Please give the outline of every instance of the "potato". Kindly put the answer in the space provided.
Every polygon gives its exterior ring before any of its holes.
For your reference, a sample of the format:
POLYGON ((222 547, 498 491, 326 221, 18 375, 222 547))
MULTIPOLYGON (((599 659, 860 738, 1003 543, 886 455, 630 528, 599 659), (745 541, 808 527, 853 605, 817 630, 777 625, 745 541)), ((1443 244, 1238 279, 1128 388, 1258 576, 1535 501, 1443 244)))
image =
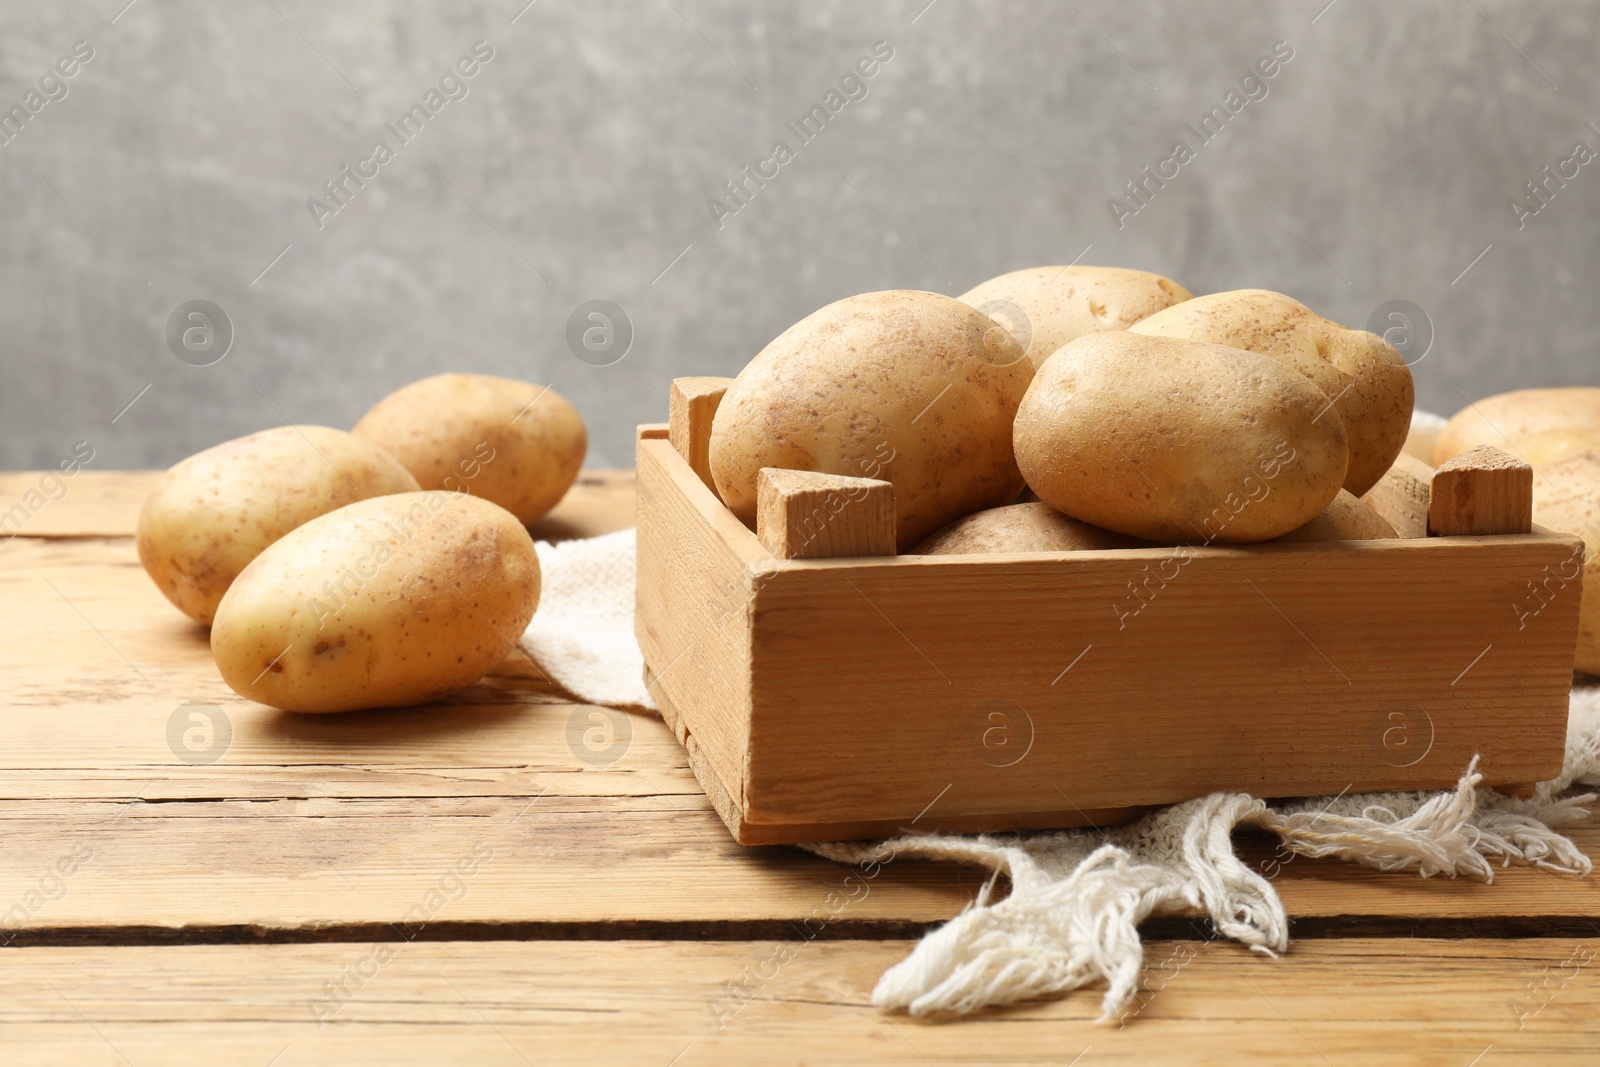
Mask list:
POLYGON ((1518 439, 1515 448, 1522 458, 1537 469, 1577 452, 1600 448, 1600 429, 1556 429, 1538 432, 1518 439))
POLYGON ((236 576, 266 547, 305 522, 358 500, 419 489, 416 481, 397 460, 372 443, 331 427, 290 425, 262 431, 212 447, 181 461, 163 475, 141 509, 137 525, 137 551, 143 567, 170 602, 199 623, 210 623, 221 598, 236 576))
POLYGON ((391 393, 364 415, 351 432, 389 450, 416 478, 422 488, 466 492, 498 504, 528 526, 560 502, 576 478, 586 455, 587 435, 583 421, 573 405, 547 387, 499 377, 451 373, 425 378, 391 393))
POLYGON ((884 479, 895 486, 898 549, 903 551, 960 515, 1011 502, 1023 486, 1012 452, 1011 424, 1033 371, 1017 342, 989 318, 951 297, 919 291, 887 291, 846 298, 810 314, 774 340, 744 368, 725 393, 712 423, 709 460, 715 487, 725 505, 748 525, 755 521, 757 472, 766 467, 884 479))
POLYGON ((1432 459, 1436 443, 1439 435, 1447 424, 1447 420, 1431 413, 1418 410, 1413 412, 1411 426, 1402 453, 1432 467, 1432 459))
POLYGON ((1340 489, 1333 502, 1306 524, 1275 539, 1279 542, 1312 542, 1369 540, 1398 538, 1398 534, 1392 525, 1376 511, 1346 490, 1340 489))
POLYGON ((292 712, 331 712, 432 702, 477 680, 504 659, 533 616, 540 590, 540 569, 533 542, 517 518, 495 504, 464 494, 436 490, 401 494, 359 502, 306 523, 268 548, 241 573, 218 606, 210 646, 225 683, 242 696, 292 712))
POLYGON ((1344 427, 1338 418, 1316 418, 1330 398, 1287 362, 1236 348, 1125 332, 1087 335, 1063 347, 1038 371, 1017 413, 1014 444, 1017 460, 1027 482, 1044 501, 1074 518, 1128 535, 1166 542, 1245 542, 1271 539, 1304 525, 1333 501, 1346 475, 1348 449, 1344 427))
MULTIPOLYGON (((1581 597, 1575 666, 1578 670, 1600 674, 1600 444, 1571 451, 1540 466, 1533 487, 1533 516, 1535 523, 1554 531, 1576 534, 1586 542, 1581 572, 1581 597)), ((1570 595, 1578 588, 1564 583, 1575 579, 1576 561, 1564 568, 1555 568, 1529 584, 1530 593, 1518 615, 1537 612, 1552 596, 1570 595)))
POLYGON ((1320 316, 1289 296, 1263 290, 1238 290, 1199 297, 1153 315, 1129 328, 1135 333, 1217 343, 1272 356, 1292 366, 1312 380, 1329 397, 1346 430, 1350 457, 1344 487, 1358 497, 1372 487, 1391 465, 1406 443, 1414 405, 1414 384, 1407 364, 1396 349, 1376 334, 1346 328, 1320 316))
POLYGON ((1021 503, 981 511, 958 520, 932 535, 914 549, 914 554, 932 555, 982 553, 1071 551, 1149 547, 1148 543, 1078 521, 1042 503, 1021 503))
POLYGON ((1472 403, 1452 417, 1436 441, 1432 461, 1436 466, 1473 447, 1487 444, 1515 454, 1520 447, 1520 440, 1539 432, 1560 429, 1600 430, 1600 388, 1530 388, 1494 395, 1472 403))
POLYGON ((985 281, 958 298, 991 316, 1018 337, 1035 369, 1066 342, 1094 332, 1123 329, 1156 312, 1191 298, 1190 291, 1167 278, 1140 270, 1086 266, 1052 266, 1018 270, 985 281), (1013 321, 1017 316, 1005 305, 1020 309, 1022 321, 1013 321))

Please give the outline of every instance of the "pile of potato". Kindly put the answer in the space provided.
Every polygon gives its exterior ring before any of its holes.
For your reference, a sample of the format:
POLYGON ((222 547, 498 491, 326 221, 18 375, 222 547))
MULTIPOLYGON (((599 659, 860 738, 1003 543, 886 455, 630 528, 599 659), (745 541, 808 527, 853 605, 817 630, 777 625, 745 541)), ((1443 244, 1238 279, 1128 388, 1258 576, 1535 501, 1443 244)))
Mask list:
POLYGON ((379 402, 349 433, 321 426, 283 426, 226 442, 178 463, 164 475, 140 512, 136 541, 141 564, 169 600, 192 619, 211 626, 210 645, 222 677, 240 695, 293 712, 328 712, 429 702, 470 684, 498 664, 527 626, 538 603, 541 575, 532 539, 525 527, 553 507, 574 483, 587 449, 586 429, 576 410, 558 394, 521 381, 448 373, 410 384, 379 402))
POLYGON ((1600 388, 1572 388, 1527 389, 1496 395, 1469 405, 1451 419, 1435 441, 1431 462, 1438 465, 1474 447, 1488 444, 1520 457, 1534 466, 1533 515, 1535 523, 1553 530, 1579 534, 1586 544, 1580 582, 1572 575, 1546 575, 1528 584, 1537 604, 1581 588, 1579 631, 1575 667, 1586 672, 1600 674, 1600 388))
MULTIPOLYGON (((838 301, 801 320, 770 343, 729 386, 712 423, 709 464, 715 489, 734 514, 753 525, 760 468, 775 467, 887 480, 895 486, 898 551, 917 554, 1093 550, 1180 544, 1363 540, 1397 537, 1396 529, 1362 500, 1406 448, 1415 397, 1409 367, 1383 337, 1334 324, 1288 296, 1260 289, 1196 296, 1166 277, 1134 270, 1071 266, 1027 269, 993 278, 956 299, 915 290, 869 293, 838 301)), ((1534 521, 1585 538, 1582 574, 1548 579, 1535 591, 1542 600, 1561 592, 1551 584, 1583 588, 1576 667, 1600 674, 1600 387, 1516 391, 1469 405, 1441 432, 1431 458, 1435 465, 1479 444, 1494 444, 1535 466, 1534 521)))
POLYGON ((920 554, 1113 548, 1152 544, 1367 539, 1397 536, 1390 524, 1358 500, 1388 470, 1408 438, 1414 397, 1411 373, 1399 353, 1380 336, 1336 325, 1283 294, 1253 289, 1195 297, 1170 279, 1134 270, 1072 266, 1022 270, 987 281, 957 299, 926 292, 894 291, 851 296, 814 312, 775 339, 742 371, 723 397, 711 430, 710 471, 723 502, 748 524, 755 520, 757 473, 766 466, 885 479, 895 486, 898 550, 920 554))

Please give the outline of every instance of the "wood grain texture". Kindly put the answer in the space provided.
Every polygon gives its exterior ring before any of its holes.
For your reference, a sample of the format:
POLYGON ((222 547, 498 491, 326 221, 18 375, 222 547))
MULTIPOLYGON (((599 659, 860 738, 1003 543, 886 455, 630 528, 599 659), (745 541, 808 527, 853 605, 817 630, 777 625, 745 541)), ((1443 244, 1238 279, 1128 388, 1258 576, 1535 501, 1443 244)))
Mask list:
POLYGON ((1436 536, 1473 536, 1528 533, 1532 528, 1533 469, 1530 464, 1491 446, 1483 445, 1469 450, 1447 461, 1434 470, 1431 483, 1428 516, 1429 534, 1436 536))
POLYGON ((1225 789, 1275 796, 1449 786, 1475 753, 1490 780, 1519 782, 1550 777, 1561 765, 1577 597, 1552 605, 1520 631, 1514 609, 1530 575, 1573 551, 1566 538, 1498 538, 1442 543, 1442 553, 1406 551, 1431 542, 1397 540, 1200 552, 1144 600, 1127 591, 1161 558, 1139 558, 1151 550, 1076 554, 1069 568, 1052 559, 1013 557, 1003 588, 980 556, 791 564, 757 593, 748 813, 753 822, 837 821, 840 812, 905 819, 936 799, 943 815, 1030 811, 1162 804, 1225 789))
MULTIPOLYGON (((466 826, 503 826, 514 841, 525 827, 539 848, 504 851, 505 864, 485 870, 484 892, 460 914, 463 921, 756 920, 807 914, 838 876, 834 866, 794 850, 740 850, 717 820, 668 728, 646 715, 629 715, 631 746, 612 764, 596 768, 575 757, 568 730, 586 714, 519 657, 442 707, 312 718, 271 711, 235 697, 217 678, 200 629, 169 607, 137 566, 130 539, 62 542, 31 538, 5 547, 9 564, 0 574, 0 671, 10 707, 0 747, 0 913, 22 898, 67 844, 87 843, 105 862, 85 865, 68 897, 29 917, 27 928, 201 922, 291 928, 399 914, 438 875, 434 857, 448 854, 466 826), (210 765, 184 765, 169 746, 168 723, 180 704, 191 699, 216 703, 229 717, 233 735, 226 753, 210 765), (698 892, 706 883, 739 885, 731 897, 698 892)), ((1457 915, 1567 915, 1600 909, 1596 885, 1523 869, 1503 872, 1495 886, 1435 881, 1423 893, 1410 877, 1381 875, 1340 864, 1273 861, 1269 851, 1259 861, 1285 870, 1278 884, 1295 914, 1457 915)), ((908 866, 887 880, 862 917, 926 921, 950 916, 969 898, 974 881, 959 882, 946 870, 908 866)), ((901 815, 910 821, 931 795, 901 815)), ((924 818, 938 826, 938 804, 924 818)))
POLYGON ((1020 1063, 1334 1064, 1355 1067, 1462 1067, 1511 1062, 1593 1064, 1600 1002, 1599 939, 1510 941, 1351 940, 1302 944, 1283 959, 1268 959, 1227 944, 1202 941, 1148 943, 1139 995, 1121 1024, 1094 1025, 1100 991, 1089 989, 952 1023, 881 1014, 868 1001, 878 973, 909 951, 909 942, 569 943, 424 943, 392 939, 351 944, 13 950, 0 977, 8 1064, 287 1067, 322 1063, 473 1064, 565 1063, 660 1065, 1020 1063))
MULTIPOLYGON (((911 949, 903 938, 962 909, 984 877, 976 870, 899 861, 883 868, 867 896, 831 911, 848 869, 796 849, 736 846, 695 780, 670 728, 647 714, 627 714, 629 745, 601 766, 581 759, 570 735, 601 710, 574 703, 520 656, 440 707, 310 718, 283 714, 236 698, 218 680, 201 630, 169 606, 137 566, 130 532, 150 475, 107 475, 105 499, 68 495, 34 517, 58 531, 0 544, 0 886, 0 1032, 6 1064, 272 1063, 611 1062, 1067 1062, 1092 1043, 1084 1061, 1289 1062, 1466 1064, 1481 1053, 1549 1062, 1592 1061, 1594 965, 1573 976, 1573 951, 1592 944, 1600 883, 1521 867, 1497 870, 1495 883, 1430 879, 1281 855, 1262 837, 1240 838, 1242 860, 1271 879, 1295 921, 1290 955, 1268 962, 1222 942, 1147 942, 1145 991, 1126 1030, 1091 1027, 1096 991, 948 1025, 878 1015, 866 1002, 877 976, 911 949), (216 702, 232 725, 230 745, 213 763, 186 764, 168 739, 171 716, 185 700, 216 702), (309 1003, 369 960, 380 942, 395 953, 321 1029, 309 1003)), ((574 535, 626 526, 632 506, 631 476, 587 473, 564 504, 574 535)), ((736 573, 769 582, 776 571, 752 533, 735 523, 736 573)), ((1175 917, 1151 924, 1152 937, 1206 929, 1175 917)), ((1579 847, 1600 855, 1600 825, 1572 830, 1579 847)), ((685 692, 674 667, 657 685, 685 692)), ((664 427, 644 435, 669 450, 664 427)))
POLYGON ((1360 499, 1385 518, 1401 538, 1419 538, 1427 536, 1429 497, 1433 467, 1403 451, 1381 479, 1360 499))
POLYGON ((669 405, 669 439, 674 447, 687 461, 705 485, 715 493, 709 462, 712 423, 719 405, 733 378, 699 376, 674 379, 670 386, 669 405))
POLYGON ((757 475, 757 537, 765 548, 779 559, 814 559, 896 555, 896 519, 894 486, 886 481, 813 472, 763 468, 757 475))
MULTIPOLYGON (((66 481, 64 494, 42 506, 22 527, 18 536, 40 538, 81 538, 131 536, 136 527, 138 513, 163 471, 84 471, 66 481)), ((529 529, 536 539, 558 540, 615 531, 633 525, 634 471, 584 469, 565 498, 529 529)), ((39 484, 41 472, 0 472, 0 512, 5 510, 39 484)), ((0 553, 9 538, 0 535, 0 553)))
MULTIPOLYGON (((311 718, 276 712, 237 698, 218 679, 201 629, 170 607, 138 567, 130 537, 107 539, 20 538, 0 548, 0 680, 10 712, 0 724, 0 914, 14 905, 55 861, 58 845, 86 842, 109 862, 85 865, 68 896, 30 917, 27 929, 206 921, 288 929, 358 920, 363 913, 385 922, 439 875, 436 864, 467 827, 495 825, 529 835, 541 848, 504 853, 505 865, 485 870, 485 892, 462 913, 463 920, 569 921, 690 919, 703 922, 781 919, 809 913, 839 876, 836 866, 793 849, 741 849, 732 842, 691 775, 682 750, 662 722, 630 713, 631 747, 601 768, 576 758, 567 731, 587 713, 518 656, 441 707, 311 718), (228 750, 211 765, 185 765, 168 745, 168 721, 189 700, 214 702, 228 714, 233 733, 228 750), (740 886, 734 895, 701 892, 706 884, 740 886)), ((1600 913, 1600 880, 1571 880, 1520 867, 1499 872, 1495 885, 1381 874, 1341 863, 1275 859, 1268 847, 1252 862, 1273 872, 1292 914, 1305 916, 1534 917, 1600 913)), ((954 914, 970 896, 978 875, 907 865, 886 875, 866 916, 928 922, 954 914)), ((1600 832, 1579 828, 1580 845, 1600 855, 1600 832)), ((901 814, 909 821, 932 794, 901 814)), ((750 553, 762 551, 741 525, 750 553)))
POLYGON ((747 734, 750 667, 748 601, 756 578, 754 566, 771 558, 755 537, 692 472, 670 442, 641 436, 637 446, 639 509, 635 629, 646 662, 646 684, 664 707, 682 707, 686 694, 714 709, 707 718, 692 723, 676 716, 667 720, 698 766, 710 769, 734 807, 743 806, 743 765, 747 734), (678 487, 668 470, 688 471, 688 486, 678 487))

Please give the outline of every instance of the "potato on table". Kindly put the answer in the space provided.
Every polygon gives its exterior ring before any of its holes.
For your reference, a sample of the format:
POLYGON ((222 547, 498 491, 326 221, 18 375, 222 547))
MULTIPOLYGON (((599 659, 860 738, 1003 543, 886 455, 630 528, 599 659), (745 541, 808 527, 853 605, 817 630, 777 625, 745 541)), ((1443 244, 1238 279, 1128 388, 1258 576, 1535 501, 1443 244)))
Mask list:
POLYGON ((477 680, 503 660, 529 623, 538 601, 541 575, 532 539, 518 520, 498 505, 464 494, 436 490, 401 494, 360 502, 309 522, 272 545, 241 573, 218 606, 210 644, 223 679, 239 695, 290 711, 323 713, 435 701, 477 680))
POLYGON ((996 319, 1023 342, 1030 362, 1036 368, 1065 343, 1087 334, 1110 330, 1121 330, 1154 313, 1191 298, 1192 294, 1181 285, 1158 274, 1132 269, 1088 266, 1050 266, 1017 270, 985 281, 958 298, 996 319), (1017 323, 1007 304, 1020 311, 1023 321, 1017 323))
POLYGON ((1087 335, 1063 347, 1037 372, 1015 420, 1015 454, 1029 486, 1050 506, 1092 525, 1151 540, 1194 543, 1262 541, 1285 534, 1311 520, 1334 500, 1346 475, 1348 452, 1344 425, 1338 418, 1317 418, 1330 400, 1312 381, 1285 361, 1236 348, 1126 332, 1087 335))
POLYGON ((841 300, 807 316, 775 339, 743 369, 724 395, 711 425, 710 468, 717 493, 730 510, 749 526, 756 516, 758 472, 766 467, 887 480, 895 486, 898 550, 903 551, 960 515, 1013 501, 1023 485, 1012 451, 1012 420, 1033 372, 1018 343, 994 321, 957 300, 934 293, 903 290, 865 294, 841 300))
POLYGON ((1575 665, 1576 669, 1600 675, 1600 439, 1585 447, 1569 448, 1557 457, 1540 464, 1533 482, 1533 518, 1536 523, 1550 530, 1579 535, 1585 543, 1584 559, 1571 561, 1570 571, 1531 577, 1530 592, 1539 600, 1572 594, 1582 588, 1575 665))
POLYGON ((166 472, 142 507, 137 526, 137 548, 141 564, 168 600, 196 621, 210 624, 220 599, 237 575, 266 547, 305 522, 356 501, 419 489, 417 482, 395 458, 372 443, 327 426, 281 426, 226 442, 185 459, 166 472))
POLYGON ((1406 444, 1414 403, 1414 384, 1408 367, 1400 353, 1380 337, 1366 331, 1349 329, 1318 315, 1291 297, 1264 290, 1239 290, 1198 297, 1155 314, 1129 327, 1133 333, 1215 343, 1268 355, 1289 364, 1315 383, 1330 400, 1346 431, 1350 457, 1344 488, 1359 497, 1377 483, 1406 444))
POLYGON ((1591 387, 1525 389, 1495 395, 1471 403, 1451 418, 1436 440, 1432 461, 1436 466, 1474 447, 1490 445, 1516 454, 1522 450, 1522 441, 1535 434, 1555 430, 1600 431, 1600 388, 1591 387))
POLYGON ((425 378, 391 393, 364 415, 351 432, 386 448, 415 476, 421 488, 470 493, 505 507, 525 525, 532 524, 557 504, 575 481, 586 454, 587 436, 582 418, 569 402, 548 388, 517 380, 481 375, 453 373, 425 378))
POLYGON ((1537 469, 1575 453, 1600 449, 1600 429, 1555 429, 1538 432, 1519 439, 1515 447, 1521 458, 1537 469))

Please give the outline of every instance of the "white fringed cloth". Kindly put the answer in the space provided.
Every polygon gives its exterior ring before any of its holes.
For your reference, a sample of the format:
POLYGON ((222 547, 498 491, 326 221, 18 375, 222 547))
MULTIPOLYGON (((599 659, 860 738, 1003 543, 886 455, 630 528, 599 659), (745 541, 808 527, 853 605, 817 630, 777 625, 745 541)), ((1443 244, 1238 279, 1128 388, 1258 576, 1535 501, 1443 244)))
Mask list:
MULTIPOLYGON (((1283 855, 1337 858, 1391 872, 1493 880, 1495 868, 1525 863, 1566 874, 1587 875, 1592 865, 1560 828, 1584 821, 1595 795, 1573 789, 1600 784, 1600 687, 1574 690, 1563 773, 1522 800, 1483 787, 1474 760, 1453 791, 1350 795, 1270 803, 1245 794, 1215 794, 1155 811, 1136 823, 1121 827, 989 836, 912 835, 878 843, 815 844, 809 850, 839 862, 861 864, 913 857, 981 866, 993 875, 963 913, 924 937, 908 957, 885 972, 872 994, 877 1007, 920 1015, 958 1014, 1103 983, 1102 1022, 1125 1017, 1137 991, 1144 956, 1138 927, 1146 918, 1199 909, 1219 933, 1270 957, 1289 948, 1287 914, 1268 876, 1237 858, 1231 837, 1236 829, 1254 828, 1278 837, 1283 855)), ((633 635, 634 533, 630 530, 561 545, 538 544, 544 586, 539 608, 521 643, 553 679, 575 695, 596 704, 655 709, 642 681, 643 661, 633 635)))

